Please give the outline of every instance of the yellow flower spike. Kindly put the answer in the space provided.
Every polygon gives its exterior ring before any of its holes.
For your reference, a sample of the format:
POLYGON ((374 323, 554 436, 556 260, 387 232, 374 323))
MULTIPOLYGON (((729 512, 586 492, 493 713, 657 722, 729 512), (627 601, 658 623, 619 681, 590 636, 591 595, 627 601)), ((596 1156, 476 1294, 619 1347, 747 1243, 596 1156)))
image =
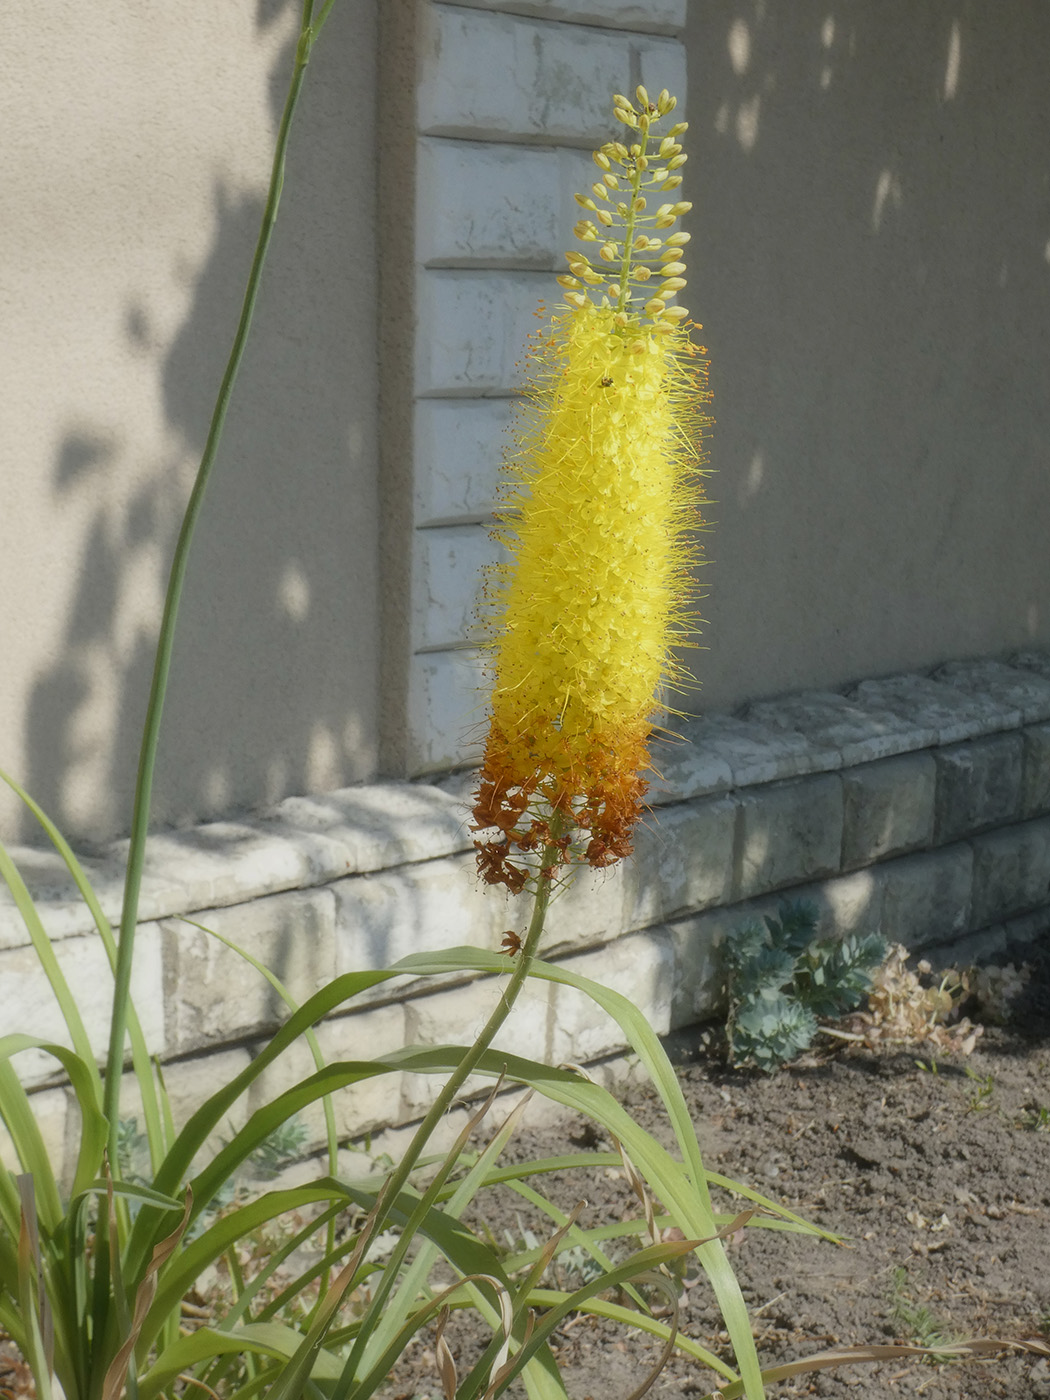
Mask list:
MULTIPOLYGON (((597 216, 613 233, 598 254, 618 272, 610 283, 591 272, 529 343, 527 385, 506 470, 497 535, 513 562, 491 569, 487 582, 487 639, 492 680, 491 717, 474 816, 479 869, 485 881, 519 891, 532 878, 551 880, 557 865, 605 866, 628 854, 646 790, 647 746, 666 689, 686 681, 672 654, 692 633, 690 568, 699 558, 691 533, 698 528, 707 367, 703 349, 690 342, 685 311, 666 307, 664 279, 660 297, 647 299, 636 285, 647 280, 661 243, 637 227, 660 222, 644 212, 646 146, 660 137, 642 127, 643 142, 620 156, 631 200, 597 216)), ((663 92, 646 117, 653 128, 674 102, 663 92)), ((614 115, 636 117, 625 98, 616 97, 614 115)), ((581 275, 582 254, 569 254, 570 273, 581 275)), ((681 207, 667 205, 661 213, 672 224, 681 207)), ((577 236, 589 237, 593 225, 577 225, 577 236)))

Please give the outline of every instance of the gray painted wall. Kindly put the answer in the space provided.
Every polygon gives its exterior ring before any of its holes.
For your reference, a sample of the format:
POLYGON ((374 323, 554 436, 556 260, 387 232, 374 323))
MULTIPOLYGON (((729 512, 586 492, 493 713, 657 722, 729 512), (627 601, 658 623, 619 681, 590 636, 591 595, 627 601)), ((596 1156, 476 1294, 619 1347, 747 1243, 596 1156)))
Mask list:
MULTIPOLYGON (((1050 124, 1050 17, 1040 4, 882 3, 518 3, 382 0, 383 40, 377 38, 377 0, 341 0, 310 68, 267 285, 195 556, 183 616, 157 787, 157 820, 183 824, 293 794, 471 761, 472 701, 412 667, 420 600, 469 615, 469 586, 441 555, 455 598, 439 597, 411 542, 421 488, 418 439, 387 434, 380 464, 376 401, 404 428, 429 307, 399 256, 413 253, 417 142, 492 141, 495 154, 543 153, 543 134, 500 114, 467 113, 454 131, 412 98, 435 75, 413 33, 535 31, 553 65, 594 32, 593 61, 623 87, 617 56, 677 51, 677 16, 687 9, 693 261, 688 301, 712 348, 716 427, 705 650, 690 657, 704 687, 684 707, 717 711, 772 694, 1050 642, 1046 583, 1050 178, 1041 137, 1050 124), (379 713, 437 735, 428 758, 389 734, 380 759, 379 713), (386 333, 377 352, 377 284, 385 282, 386 333), (396 240, 401 180, 407 233, 396 240)), ((5 495, 0 521, 0 764, 22 778, 75 838, 101 840, 125 830, 163 577, 247 273, 298 7, 287 0, 145 12, 124 0, 101 0, 92 7, 1 18, 0 427, 5 495)), ((483 272, 542 280, 543 267, 495 246, 477 254, 483 272)), ((0 835, 23 831, 15 804, 0 796, 0 835)), ((414 250, 428 277, 448 278, 446 263, 414 250)), ((571 164, 591 134, 556 139, 571 164)), ((504 83, 509 113, 522 84, 504 83)))
POLYGON ((1046 539, 1050 520, 1050 175, 1045 136, 1050 127, 1050 10, 1038 3, 880 3, 705 4, 692 0, 688 19, 695 281, 689 295, 713 354, 715 531, 709 542, 706 651, 692 658, 704 688, 689 704, 718 709, 752 698, 1050 640, 1046 539))
MULTIPOLYGON (((0 764, 22 779, 73 836, 100 839, 126 828, 155 630, 168 560, 232 335, 256 235, 300 7, 290 0, 218 5, 196 0, 162 8, 101 0, 39 12, 8 6, 0 23, 0 187, 4 192, 0 237, 0 429, 5 504, 0 520, 0 764)), ((157 819, 171 823, 371 777, 376 773, 378 635, 375 316, 375 5, 340 3, 314 56, 297 120, 280 218, 254 332, 197 542, 183 611, 156 789, 157 819)), ((20 830, 15 804, 0 797, 0 832, 20 830)))

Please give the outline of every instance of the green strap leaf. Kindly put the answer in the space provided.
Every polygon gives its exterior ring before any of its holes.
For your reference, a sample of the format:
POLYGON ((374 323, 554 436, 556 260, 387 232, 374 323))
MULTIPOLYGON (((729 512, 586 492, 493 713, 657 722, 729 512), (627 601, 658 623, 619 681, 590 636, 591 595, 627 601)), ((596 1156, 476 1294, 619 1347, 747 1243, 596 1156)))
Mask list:
MULTIPOLYGON (((12 776, 0 769, 0 778, 16 795, 33 815, 64 862, 85 905, 92 917, 112 969, 116 969, 117 945, 111 925, 80 862, 57 826, 35 800, 12 776)), ((133 1004, 129 1004, 127 1015, 133 1065, 139 1088, 153 1168, 157 1168, 166 1148, 162 1119, 149 1054, 142 1029, 133 1004)))
MULTIPOLYGON (((273 1322, 247 1324, 229 1332, 206 1326, 182 1337, 166 1348, 139 1381, 139 1400, 152 1400, 166 1390, 180 1374, 223 1355, 249 1352, 283 1362, 289 1361, 295 1354, 302 1340, 301 1335, 292 1328, 273 1322)), ((337 1378, 341 1367, 337 1359, 322 1350, 317 1356, 309 1373, 313 1379, 331 1381, 337 1378)))
POLYGON ((6 847, 0 842, 0 875, 8 885, 15 903, 25 923, 38 959, 54 993, 75 1050, 83 1063, 92 1067, 97 1094, 98 1107, 102 1105, 101 1077, 95 1062, 95 1056, 75 999, 55 954, 52 944, 26 885, 6 847))
POLYGON ((31 1107, 30 1100, 10 1063, 11 1056, 28 1049, 39 1049, 58 1060, 68 1076, 76 1097, 82 1120, 81 1141, 74 1181, 74 1191, 79 1191, 99 1171, 106 1140, 106 1124, 100 1110, 100 1099, 96 1092, 97 1071, 93 1061, 87 1065, 78 1053, 55 1043, 21 1033, 0 1037, 0 1117, 5 1121, 24 1169, 33 1175, 37 1192, 37 1205, 42 1225, 49 1234, 61 1226, 64 1214, 53 1169, 31 1107))

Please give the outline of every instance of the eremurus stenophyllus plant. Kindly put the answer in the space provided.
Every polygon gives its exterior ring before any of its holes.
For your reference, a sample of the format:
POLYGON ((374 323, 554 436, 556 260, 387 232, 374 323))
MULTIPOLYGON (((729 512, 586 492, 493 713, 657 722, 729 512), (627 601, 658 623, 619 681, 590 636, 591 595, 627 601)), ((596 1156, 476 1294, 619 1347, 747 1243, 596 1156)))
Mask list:
POLYGON ((548 903, 574 865, 605 866, 627 854, 644 792, 648 742, 667 685, 679 678, 671 651, 687 637, 705 366, 675 299, 684 284, 683 203, 662 200, 680 184, 682 123, 659 135, 675 104, 669 95, 617 98, 615 114, 634 136, 595 153, 600 175, 577 232, 597 260, 571 253, 563 303, 533 346, 532 376, 501 529, 516 563, 492 579, 492 719, 477 807, 479 863, 486 881, 532 891, 533 911, 511 957, 468 947, 411 956, 389 970, 343 974, 300 1007, 270 970, 243 954, 283 997, 289 1016, 249 1064, 177 1127, 130 996, 134 935, 147 838, 153 765, 188 554, 250 324, 281 191, 288 138, 311 51, 333 4, 304 0, 290 91, 280 126, 264 218, 233 348, 173 559, 142 746, 120 933, 116 937, 73 852, 43 811, 11 781, 67 865, 114 969, 115 993, 108 1054, 101 1072, 76 998, 15 862, 0 847, 0 866, 64 1016, 69 1047, 20 1033, 0 1036, 0 1108, 21 1172, 0 1171, 0 1324, 28 1358, 41 1400, 115 1400, 200 1391, 230 1400, 367 1397, 381 1386, 410 1340, 447 1308, 475 1307, 492 1329, 492 1345, 463 1378, 442 1350, 444 1382, 460 1400, 496 1396, 519 1375, 534 1400, 565 1400, 550 1337, 571 1309, 628 1320, 754 1398, 763 1390, 746 1310, 721 1242, 744 1218, 713 1210, 707 1181, 729 1186, 787 1228, 809 1228, 761 1196, 705 1172, 694 1126, 656 1033, 629 999, 539 957, 548 903), (491 1048, 527 977, 557 984, 593 999, 616 1021, 663 1096, 676 1145, 673 1154, 644 1133, 609 1093, 569 1069, 556 1069, 491 1048), (471 1047, 411 1046, 383 1056, 326 1064, 311 1028, 322 1018, 379 992, 390 978, 487 974, 496 990, 494 1010, 471 1047), (516 1108, 482 1150, 470 1151, 470 1138, 493 1108, 491 1097, 438 1152, 434 1137, 472 1074, 533 1090, 593 1120, 618 1149, 501 1166, 497 1158, 521 1116, 516 1108), (333 1098, 376 1076, 435 1075, 442 1085, 399 1159, 361 1180, 340 1176, 333 1098), (647 1310, 635 1282, 694 1249, 712 1282, 737 1356, 737 1369, 647 1310), (562 1216, 536 1186, 548 1172, 629 1164, 642 1203, 637 1217, 616 1226, 634 1252, 615 1261, 582 1216, 562 1216), (319 1101, 327 1108, 327 1174, 306 1184, 223 1198, 245 1163, 289 1120, 319 1101), (79 1147, 72 1183, 52 1161, 11 1058, 41 1048, 61 1065, 81 1115, 79 1147), (506 1258, 462 1223, 474 1197, 501 1181, 550 1217, 552 1233, 537 1257, 506 1258), (234 1107, 302 1036, 316 1069, 228 1129, 234 1107), (151 1162, 145 1178, 122 1169, 121 1078, 128 1049, 151 1162), (182 1331, 182 1301, 221 1260, 229 1261, 230 1291, 203 1325, 182 1331), (584 1249, 604 1272, 573 1292, 546 1288, 542 1268, 567 1248, 584 1249), (313 1211, 317 1216, 289 1226, 287 1246, 251 1276, 240 1251, 260 1228, 313 1211), (311 1239, 317 1256, 273 1291, 266 1287, 311 1239), (456 1282, 435 1294, 430 1275, 436 1264, 456 1282), (636 1309, 600 1296, 616 1285, 636 1309))

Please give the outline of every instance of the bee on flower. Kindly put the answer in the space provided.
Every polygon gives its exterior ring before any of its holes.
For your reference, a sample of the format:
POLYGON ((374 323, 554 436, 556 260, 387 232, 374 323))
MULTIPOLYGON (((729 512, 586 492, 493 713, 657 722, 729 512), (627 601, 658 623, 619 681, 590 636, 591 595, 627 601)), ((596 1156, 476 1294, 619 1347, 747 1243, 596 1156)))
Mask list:
POLYGON ((690 203, 660 198, 681 185, 683 122, 657 133, 676 103, 665 89, 654 102, 640 86, 634 103, 617 94, 613 114, 637 138, 629 144, 611 140, 593 154, 601 178, 576 200, 587 216, 574 229, 583 245, 596 244, 596 260, 577 250, 568 252, 563 304, 530 340, 525 393, 510 454, 496 533, 510 560, 489 570, 485 586, 486 632, 492 687, 490 720, 474 815, 478 867, 484 880, 518 893, 531 879, 550 882, 565 865, 607 866, 629 854, 652 769, 647 747, 667 690, 685 682, 673 651, 693 635, 693 566, 697 563, 702 439, 708 425, 705 351, 690 339, 689 312, 676 301, 685 286, 687 234, 675 228, 690 203))

